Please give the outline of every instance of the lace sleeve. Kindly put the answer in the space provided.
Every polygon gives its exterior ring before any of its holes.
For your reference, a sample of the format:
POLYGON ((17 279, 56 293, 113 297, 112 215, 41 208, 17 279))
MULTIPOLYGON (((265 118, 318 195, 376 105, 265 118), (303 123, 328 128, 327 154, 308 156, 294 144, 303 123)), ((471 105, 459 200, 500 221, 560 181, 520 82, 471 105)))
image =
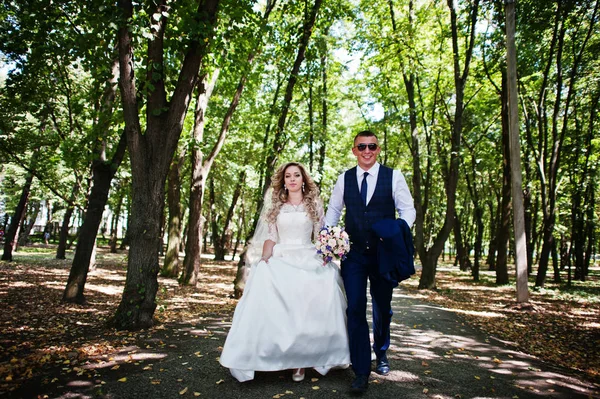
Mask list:
POLYGON ((276 224, 270 223, 268 225, 268 234, 266 238, 267 239, 272 241, 276 243, 278 242, 278 232, 276 224))
POLYGON ((321 229, 325 224, 325 217, 323 204, 321 200, 318 200, 317 203, 316 209, 317 211, 318 221, 314 223, 313 228, 313 238, 316 239, 321 229))

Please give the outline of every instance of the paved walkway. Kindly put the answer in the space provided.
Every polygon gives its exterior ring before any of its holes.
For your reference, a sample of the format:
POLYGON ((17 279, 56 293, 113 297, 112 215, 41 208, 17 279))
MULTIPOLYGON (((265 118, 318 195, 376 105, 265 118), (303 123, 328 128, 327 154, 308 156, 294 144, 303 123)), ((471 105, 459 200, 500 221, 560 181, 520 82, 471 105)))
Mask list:
MULTIPOLYGON (((432 398, 447 399, 486 398, 518 399, 533 398, 600 398, 600 387, 514 350, 493 338, 485 336, 465 324, 453 312, 408 296, 396 289, 393 306, 392 345, 388 353, 392 372, 383 378, 373 373, 368 391, 363 398, 432 398)), ((255 380, 242 384, 233 379, 217 360, 230 324, 228 315, 205 319, 194 325, 170 325, 120 354, 96 359, 80 369, 87 370, 79 375, 73 372, 65 376, 61 373, 46 376, 46 380, 57 378, 53 382, 44 384, 38 379, 17 392, 13 392, 10 397, 88 398, 287 398, 350 398, 349 386, 354 374, 349 370, 333 370, 324 378, 312 370, 307 370, 307 378, 301 383, 291 382, 291 372, 257 373, 255 380), (89 379, 85 374, 94 369, 98 374, 89 379)))

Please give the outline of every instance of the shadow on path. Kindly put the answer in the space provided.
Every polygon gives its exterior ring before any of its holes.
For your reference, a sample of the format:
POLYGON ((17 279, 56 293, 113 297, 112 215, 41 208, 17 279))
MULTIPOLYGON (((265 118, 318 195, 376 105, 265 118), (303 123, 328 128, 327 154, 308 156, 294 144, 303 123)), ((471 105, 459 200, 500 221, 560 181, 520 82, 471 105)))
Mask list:
POLYGON ((402 396, 417 397, 415 391, 401 393, 409 387, 416 389, 416 384, 431 397, 448 398, 577 398, 600 397, 600 392, 597 385, 581 380, 565 371, 556 368, 533 357, 517 351, 509 345, 491 337, 486 336, 468 325, 451 310, 423 302, 403 294, 401 290, 396 290, 393 301, 394 312, 391 345, 388 355, 393 371, 383 381, 394 383, 402 396))
MULTIPOLYGON (((37 398, 251 398, 345 398, 351 396, 348 389, 353 377, 352 370, 333 370, 324 378, 312 370, 307 370, 307 378, 301 383, 291 382, 291 371, 265 373, 257 372, 255 380, 242 384, 233 379, 227 370, 219 365, 218 358, 230 325, 231 315, 225 314, 200 319, 192 324, 167 324, 147 335, 141 334, 139 340, 120 353, 95 358, 73 370, 58 366, 54 373, 50 372, 18 390, 10 393, 10 397, 37 398)), ((392 341, 388 356, 393 370, 385 378, 372 373, 369 389, 363 398, 434 398, 438 399, 495 398, 499 399, 550 398, 600 398, 600 387, 515 350, 506 344, 484 335, 464 323, 453 311, 429 304, 409 296, 399 289, 395 293, 393 303, 392 341)))

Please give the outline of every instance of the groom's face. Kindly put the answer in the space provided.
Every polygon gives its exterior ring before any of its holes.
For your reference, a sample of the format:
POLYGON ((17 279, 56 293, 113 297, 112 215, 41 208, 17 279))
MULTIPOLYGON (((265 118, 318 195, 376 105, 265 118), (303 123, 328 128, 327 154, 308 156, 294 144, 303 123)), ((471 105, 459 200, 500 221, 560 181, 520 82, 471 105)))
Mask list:
POLYGON ((381 150, 378 144, 378 141, 376 137, 360 137, 360 136, 356 138, 352 152, 357 158, 358 165, 364 170, 367 171, 374 165, 381 150), (377 147, 372 150, 373 144, 377 147))

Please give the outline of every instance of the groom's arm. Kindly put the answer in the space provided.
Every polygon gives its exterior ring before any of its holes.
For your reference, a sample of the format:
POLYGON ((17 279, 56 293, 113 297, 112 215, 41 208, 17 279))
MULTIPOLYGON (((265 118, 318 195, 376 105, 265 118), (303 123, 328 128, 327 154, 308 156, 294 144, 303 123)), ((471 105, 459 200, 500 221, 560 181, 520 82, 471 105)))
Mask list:
POLYGON ((416 217, 416 211, 414 207, 414 202, 406 181, 402 173, 397 170, 393 170, 393 193, 395 206, 399 214, 400 218, 406 222, 409 228, 411 228, 415 221, 416 217))
POLYGON ((344 174, 341 174, 338 178, 333 190, 329 203, 325 217, 325 225, 330 226, 335 226, 338 224, 344 205, 343 196, 344 198, 344 174))

